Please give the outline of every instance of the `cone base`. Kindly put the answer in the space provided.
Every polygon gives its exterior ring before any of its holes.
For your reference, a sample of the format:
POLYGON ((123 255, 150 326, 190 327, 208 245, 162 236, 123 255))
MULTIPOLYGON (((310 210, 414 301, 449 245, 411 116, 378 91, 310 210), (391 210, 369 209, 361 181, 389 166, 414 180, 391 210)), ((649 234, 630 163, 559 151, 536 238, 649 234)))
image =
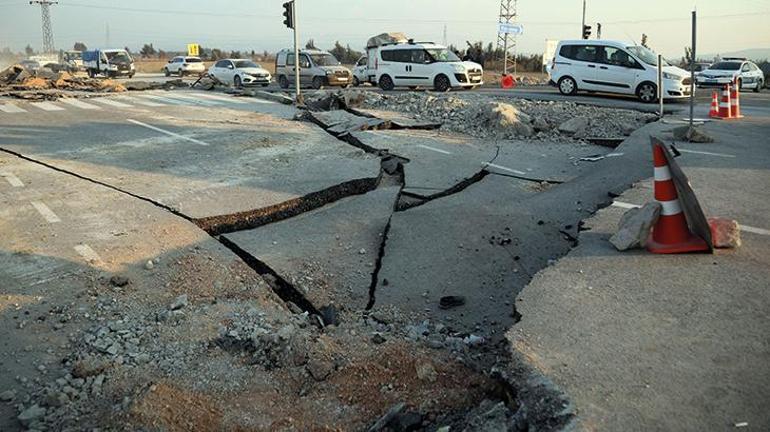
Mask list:
POLYGON ((705 240, 691 233, 688 238, 683 242, 671 244, 667 244, 656 242, 651 234, 646 243, 646 248, 649 252, 657 254, 677 254, 684 253, 707 252, 712 252, 705 240))

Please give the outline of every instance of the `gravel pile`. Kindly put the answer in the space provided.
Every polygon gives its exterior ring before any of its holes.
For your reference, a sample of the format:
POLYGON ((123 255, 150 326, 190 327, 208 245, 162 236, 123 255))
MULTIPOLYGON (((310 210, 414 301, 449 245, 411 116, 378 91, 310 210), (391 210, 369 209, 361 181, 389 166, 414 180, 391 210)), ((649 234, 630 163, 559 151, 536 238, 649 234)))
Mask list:
POLYGON ((589 138, 611 138, 627 136, 640 127, 655 119, 655 115, 626 110, 580 105, 570 102, 536 101, 508 98, 502 99, 478 94, 448 95, 437 95, 425 93, 405 93, 393 95, 384 95, 367 91, 363 100, 363 107, 403 112, 417 119, 443 122, 442 128, 482 138, 511 139, 523 138, 554 141, 571 141, 589 138))

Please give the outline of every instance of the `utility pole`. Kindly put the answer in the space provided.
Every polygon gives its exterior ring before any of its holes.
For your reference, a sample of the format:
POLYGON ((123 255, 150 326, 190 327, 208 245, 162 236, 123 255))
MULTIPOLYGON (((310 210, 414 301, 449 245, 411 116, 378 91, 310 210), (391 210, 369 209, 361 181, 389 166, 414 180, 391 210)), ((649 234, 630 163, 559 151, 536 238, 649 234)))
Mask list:
POLYGON ((696 46, 697 32, 697 20, 696 11, 692 10, 692 52, 690 62, 691 77, 690 90, 689 124, 688 137, 694 132, 694 112, 695 90, 695 67, 694 67, 697 56, 696 46))
POLYGON ((55 48, 49 7, 52 5, 58 4, 58 1, 44 0, 32 0, 28 2, 31 6, 35 4, 40 5, 41 9, 43 43, 43 52, 47 54, 55 53, 55 48))
MULTIPOLYGON (((498 31, 497 50, 502 49, 503 55, 504 75, 508 74, 508 64, 513 63, 514 73, 516 73, 516 39, 515 35, 511 35, 507 32, 502 32, 498 31)), ((501 0, 499 19, 499 24, 513 24, 517 17, 517 0, 501 0)))
POLYGON ((582 17, 581 36, 584 40, 585 38, 584 34, 585 36, 586 27, 585 23, 586 15, 586 0, 583 0, 582 11, 582 17))
POLYGON ((448 25, 444 24, 443 31, 443 45, 446 46, 447 46, 447 26, 448 25))

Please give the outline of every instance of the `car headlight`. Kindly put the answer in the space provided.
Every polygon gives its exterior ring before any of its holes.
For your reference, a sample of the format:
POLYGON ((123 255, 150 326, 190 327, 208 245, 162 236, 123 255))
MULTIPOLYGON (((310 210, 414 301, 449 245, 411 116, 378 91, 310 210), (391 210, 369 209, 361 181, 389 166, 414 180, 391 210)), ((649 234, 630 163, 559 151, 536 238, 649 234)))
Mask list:
POLYGON ((116 69, 114 70, 118 69, 118 66, 116 65, 111 65, 110 64, 109 69, 116 69))
POLYGON ((453 71, 459 73, 465 73, 466 71, 465 67, 463 65, 459 64, 454 64, 453 66, 452 64, 453 71))
POLYGON ((664 79, 674 80, 678 81, 682 80, 682 77, 679 76, 671 73, 665 72, 664 71, 662 75, 664 79))

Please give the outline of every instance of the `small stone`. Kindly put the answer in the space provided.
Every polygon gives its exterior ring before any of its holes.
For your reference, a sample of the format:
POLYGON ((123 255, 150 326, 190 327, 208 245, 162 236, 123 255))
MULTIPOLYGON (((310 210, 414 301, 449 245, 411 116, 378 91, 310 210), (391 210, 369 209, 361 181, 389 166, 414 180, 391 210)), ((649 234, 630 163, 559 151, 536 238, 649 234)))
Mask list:
POLYGON ((333 363, 327 361, 314 358, 311 358, 307 363, 306 367, 311 376, 317 381, 323 381, 330 375, 334 368, 333 363))
POLYGON ((8 390, 1 393, 0 394, 0 401, 5 402, 9 402, 14 400, 17 393, 13 390, 8 390))
POLYGON ((585 132, 585 131, 588 126, 589 118, 580 116, 582 117, 575 117, 560 124, 558 128, 559 132, 568 135, 580 135, 585 132))
POLYGON ((169 305, 168 309, 173 311, 181 309, 188 305, 188 297, 186 294, 182 294, 173 300, 171 304, 169 305))
POLYGON ((418 379, 429 382, 433 383, 437 380, 438 374, 434 367, 430 362, 426 361, 422 362, 418 361, 415 365, 416 372, 418 379))
POLYGON ((621 218, 618 231, 609 240, 617 250, 623 251, 635 248, 641 248, 645 246, 651 230, 659 218, 661 210, 661 204, 657 202, 649 202, 642 207, 628 210, 621 218))
POLYGON ((708 218, 713 244, 715 248, 737 248, 741 246, 740 227, 737 221, 728 218, 716 217, 708 218))
POLYGON ((149 260, 145 263, 144 268, 147 270, 152 270, 154 267, 154 262, 151 260, 149 260))
POLYGON ((386 340, 381 334, 377 333, 376 333, 372 336, 371 340, 374 344, 378 344, 378 345, 383 343, 387 341, 386 340))
POLYGON ((363 255, 366 254, 366 249, 362 248, 359 250, 359 254, 363 255))
POLYGON ((36 403, 19 414, 17 418, 22 425, 26 427, 38 420, 46 414, 47 410, 36 403))
POLYGON ((485 339, 482 337, 471 334, 463 339, 463 341, 466 345, 471 346, 471 347, 480 345, 484 343, 485 339))
POLYGON ((126 286, 129 282, 128 278, 122 275, 115 275, 110 278, 110 284, 116 287, 122 287, 126 286))

